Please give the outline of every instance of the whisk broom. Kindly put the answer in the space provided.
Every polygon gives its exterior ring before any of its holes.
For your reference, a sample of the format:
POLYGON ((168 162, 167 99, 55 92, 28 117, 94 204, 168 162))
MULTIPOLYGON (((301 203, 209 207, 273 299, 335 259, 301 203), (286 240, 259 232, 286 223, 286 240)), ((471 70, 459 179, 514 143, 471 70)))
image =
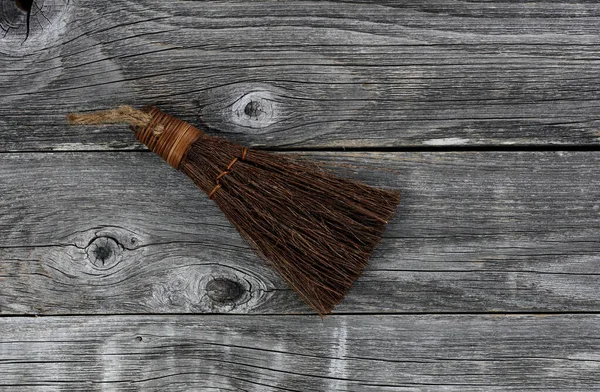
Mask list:
POLYGON ((68 121, 72 124, 124 123, 130 125, 138 140, 164 159, 174 168, 182 171, 217 204, 231 223, 258 254, 268 261, 300 296, 320 315, 328 314, 343 298, 346 292, 362 272, 388 221, 394 213, 399 202, 399 192, 376 188, 351 180, 338 177, 303 159, 251 149, 229 141, 208 135, 189 124, 153 107, 137 110, 126 105, 111 110, 79 114, 68 114, 68 121))

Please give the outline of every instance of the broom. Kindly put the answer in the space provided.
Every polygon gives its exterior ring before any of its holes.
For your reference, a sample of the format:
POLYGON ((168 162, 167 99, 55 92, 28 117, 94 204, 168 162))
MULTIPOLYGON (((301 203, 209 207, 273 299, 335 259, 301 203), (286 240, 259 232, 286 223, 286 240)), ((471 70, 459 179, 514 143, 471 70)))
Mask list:
POLYGON ((375 188, 355 181, 337 177, 304 159, 251 149, 232 142, 208 135, 189 124, 152 107, 139 111, 127 105, 115 109, 82 114, 68 114, 68 121, 72 124, 126 123, 130 125, 138 140, 164 159, 173 167, 183 172, 218 205, 228 219, 255 251, 272 265, 309 306, 321 315, 329 313, 343 298, 346 292, 362 272, 388 221, 394 213, 399 202, 399 192, 375 188))

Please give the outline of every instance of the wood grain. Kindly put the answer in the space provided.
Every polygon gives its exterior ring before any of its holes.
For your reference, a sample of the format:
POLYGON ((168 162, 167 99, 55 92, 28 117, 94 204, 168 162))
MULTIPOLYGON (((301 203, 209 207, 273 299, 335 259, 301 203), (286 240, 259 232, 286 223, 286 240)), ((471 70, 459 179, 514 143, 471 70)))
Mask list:
POLYGON ((446 1, 284 1, 180 1, 175 4, 157 0, 121 0, 97 2, 44 0, 32 17, 30 37, 25 41, 25 16, 11 0, 0 0, 0 50, 0 151, 141 149, 127 129, 116 126, 88 129, 63 126, 66 112, 105 108, 122 103, 138 105, 154 104, 197 125, 203 124, 242 143, 270 148, 439 146, 476 145, 598 145, 598 88, 600 80, 600 4, 587 1, 554 2, 446 1))
MULTIPOLYGON (((141 152, 0 153, 0 314, 214 313, 240 313, 273 314, 311 312, 270 268, 257 259, 218 210, 183 174, 175 171, 154 154, 141 152)), ((532 312, 600 312, 600 242, 597 235, 600 228, 600 155, 590 152, 466 152, 326 153, 305 154, 343 175, 401 190, 402 202, 366 272, 336 311, 340 313, 455 312, 532 312)))
POLYGON ((35 0, 30 17, 12 0, 0 0, 0 390, 5 391, 481 391, 596 391, 600 389, 600 155, 592 151, 502 152, 390 152, 402 150, 489 146, 499 150, 520 146, 543 149, 597 149, 599 141, 600 3, 584 0, 519 2, 447 0, 369 1, 193 1, 125 0, 99 1, 35 0), (138 144, 126 126, 66 127, 66 112, 108 108, 118 104, 155 105, 213 133, 252 146, 277 150, 339 150, 304 153, 343 175, 402 190, 402 203, 368 268, 332 317, 316 318, 275 273, 254 255, 214 205, 185 178, 138 144))
POLYGON ((91 392, 108 390, 131 391, 147 390, 174 391, 467 391, 568 391, 597 390, 600 386, 600 315, 463 316, 430 316, 336 316, 320 319, 316 316, 255 317, 233 316, 145 316, 0 318, 0 327, 3 332, 0 342, 0 388, 11 391, 50 390, 91 392))

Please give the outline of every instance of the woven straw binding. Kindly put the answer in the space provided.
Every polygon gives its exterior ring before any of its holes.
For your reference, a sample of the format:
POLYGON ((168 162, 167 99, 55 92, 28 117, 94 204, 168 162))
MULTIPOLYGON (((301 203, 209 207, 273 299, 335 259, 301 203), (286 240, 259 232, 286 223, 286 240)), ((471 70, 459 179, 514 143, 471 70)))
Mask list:
POLYGON ((174 168, 179 169, 180 163, 188 149, 203 133, 195 127, 164 112, 155 107, 143 108, 143 110, 152 116, 152 120, 146 127, 140 128, 134 128, 137 139, 151 150, 160 156, 174 168))

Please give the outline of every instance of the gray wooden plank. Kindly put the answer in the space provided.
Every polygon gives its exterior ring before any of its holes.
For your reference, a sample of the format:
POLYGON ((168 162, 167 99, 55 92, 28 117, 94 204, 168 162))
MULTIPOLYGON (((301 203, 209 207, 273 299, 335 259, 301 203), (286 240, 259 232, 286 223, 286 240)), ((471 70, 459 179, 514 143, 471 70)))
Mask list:
MULTIPOLYGON (((184 175, 175 171, 154 154, 141 152, 0 153, 0 314, 213 313, 284 313, 311 312, 269 267, 256 258, 219 211, 184 175)), ((363 180, 370 184, 401 189, 403 200, 364 276, 360 278, 336 311, 342 313, 540 311, 600 311, 600 202, 600 155, 590 152, 437 152, 365 153, 307 153, 342 175, 363 180)))
POLYGON ((17 10, 13 0, 1 0, 0 25, 7 32, 0 42, 0 151, 130 149, 140 148, 126 129, 116 126, 88 129, 63 127, 65 112, 103 108, 120 103, 153 104, 196 124, 205 124, 238 141, 255 146, 286 148, 348 146, 359 147, 450 145, 597 144, 600 133, 597 120, 600 73, 600 4, 587 1, 552 2, 450 1, 358 2, 278 1, 184 1, 176 4, 157 0, 74 2, 66 0, 45 0, 32 20, 30 37, 25 42, 25 15, 17 10))
POLYGON ((4 390, 93 391, 117 390, 122 391, 156 390, 165 391, 510 391, 597 391, 600 385, 600 315, 449 316, 378 316, 334 316, 323 319, 305 316, 136 316, 11 318, 0 318, 0 385, 4 390))

